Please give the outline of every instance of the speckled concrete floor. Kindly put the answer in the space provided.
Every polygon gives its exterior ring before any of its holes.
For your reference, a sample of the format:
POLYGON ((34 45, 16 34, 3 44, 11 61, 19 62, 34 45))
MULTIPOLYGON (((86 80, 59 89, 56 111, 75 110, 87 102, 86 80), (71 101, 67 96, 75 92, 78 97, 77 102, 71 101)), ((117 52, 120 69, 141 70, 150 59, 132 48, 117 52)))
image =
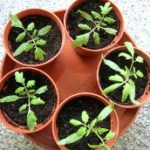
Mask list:
MULTIPOLYGON (((113 0, 120 8, 124 16, 126 23, 126 29, 131 35, 135 41, 137 45, 145 51, 150 52, 150 5, 149 0, 113 0)), ((124 135, 120 137, 118 141, 112 150, 150 150, 150 103, 145 105, 142 109, 135 122, 128 130, 124 135)), ((8 19, 8 13, 15 13, 21 10, 28 8, 32 8, 34 7, 46 9, 51 11, 60 9, 65 8, 71 4, 73 0, 60 0, 62 1, 54 0, 17 0, 0 0, 0 58, 2 58, 4 51, 2 44, 2 38, 4 27, 8 19)), ((23 136, 15 133, 7 129, 0 123, 0 150, 43 150, 41 148, 27 139, 23 136)))

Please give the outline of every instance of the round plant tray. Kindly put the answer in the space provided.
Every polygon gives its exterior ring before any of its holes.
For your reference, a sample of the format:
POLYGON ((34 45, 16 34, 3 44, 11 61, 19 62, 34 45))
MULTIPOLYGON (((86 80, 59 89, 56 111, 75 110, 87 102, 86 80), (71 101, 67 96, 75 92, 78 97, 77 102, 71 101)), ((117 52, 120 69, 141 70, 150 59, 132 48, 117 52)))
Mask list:
MULTIPOLYGON (((101 55, 96 56, 98 57, 88 58, 83 58, 76 54, 72 47, 72 44, 66 34, 66 39, 64 47, 62 52, 58 58, 54 63, 41 68, 41 69, 47 73, 53 78, 57 85, 60 93, 60 101, 64 100, 64 99, 73 94, 81 92, 91 92, 95 93, 100 94, 100 93, 97 86, 96 76, 96 72, 99 60, 100 60, 101 56, 101 55)), ((51 123, 50 125, 46 127, 46 128, 39 132, 32 134, 24 135, 26 136, 34 142, 45 148, 49 150, 59 150, 59 149, 54 141, 52 134, 51 127, 51 123)), ((130 109, 125 109, 117 107, 115 107, 116 110, 119 117, 120 124, 120 128, 119 135, 121 135, 128 129, 135 119, 137 115, 139 112, 140 108, 130 109)), ((21 66, 12 61, 6 54, 3 59, 3 60, 0 73, 0 78, 1 78, 7 73, 13 69, 17 68, 21 66)), ((122 38, 118 44, 118 46, 123 44, 124 41, 129 41, 133 43, 135 46, 135 44, 131 37, 125 32, 122 38)), ((54 13, 61 19, 62 22, 64 16, 65 10, 61 10, 54 13)))

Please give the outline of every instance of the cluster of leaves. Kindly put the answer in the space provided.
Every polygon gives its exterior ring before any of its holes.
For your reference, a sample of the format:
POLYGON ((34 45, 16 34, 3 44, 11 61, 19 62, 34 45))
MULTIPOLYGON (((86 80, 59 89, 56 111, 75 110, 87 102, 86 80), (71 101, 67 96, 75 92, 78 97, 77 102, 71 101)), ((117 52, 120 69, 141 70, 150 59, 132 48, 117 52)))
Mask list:
POLYGON ((114 138, 115 134, 114 132, 106 128, 97 127, 97 124, 101 122, 108 117, 113 110, 114 106, 114 104, 110 103, 110 105, 106 106, 98 115, 97 117, 90 122, 89 120, 89 116, 87 112, 85 111, 82 112, 81 117, 81 121, 76 119, 70 119, 69 123, 73 126, 76 127, 78 127, 78 130, 74 133, 71 134, 65 138, 58 141, 58 144, 61 145, 66 145, 74 143, 80 140, 85 137, 87 137, 91 134, 94 133, 97 138, 99 138, 100 142, 100 144, 89 144, 88 142, 88 146, 93 149, 102 148, 105 150, 110 150, 110 148, 104 143, 114 138), (106 134, 106 136, 104 138, 100 137, 104 134, 106 134))
POLYGON ((46 40, 43 40, 42 37, 43 37, 51 30, 52 26, 50 25, 48 25, 44 27, 39 30, 38 31, 35 27, 35 23, 33 22, 29 23, 26 29, 22 23, 16 15, 10 15, 10 18, 12 26, 18 28, 22 29, 22 32, 15 38, 16 42, 20 42, 21 43, 20 45, 15 51, 13 54, 14 56, 15 57, 23 53, 24 52, 28 52, 34 50, 34 56, 35 60, 41 61, 44 60, 46 53, 41 47, 44 47, 46 44, 46 40), (31 39, 27 41, 22 43, 21 42, 25 39, 26 35, 27 36, 31 39))
POLYGON ((35 127, 37 124, 37 118, 34 112, 31 108, 31 105, 43 105, 46 103, 39 96, 47 91, 47 86, 43 86, 37 89, 37 90, 34 88, 36 83, 35 80, 31 80, 25 81, 24 75, 23 72, 17 72, 19 71, 15 72, 15 79, 17 83, 21 84, 22 85, 15 90, 15 94, 13 95, 6 96, 2 98, 0 98, 0 103, 12 103, 22 99, 27 99, 27 102, 21 106, 20 105, 19 111, 20 113, 25 112, 27 112, 27 127, 30 129, 28 130, 34 131, 35 127))
POLYGON ((79 10, 76 12, 78 13, 86 20, 93 24, 93 27, 92 27, 87 24, 78 24, 78 27, 82 30, 87 32, 81 35, 77 36, 73 43, 73 47, 80 47, 84 45, 87 45, 89 41, 90 36, 92 35, 92 37, 94 40, 95 44, 99 44, 101 40, 100 34, 100 30, 102 30, 107 33, 111 35, 116 35, 117 32, 118 31, 112 28, 108 27, 109 25, 115 23, 115 21, 112 17, 108 16, 112 9, 111 5, 108 1, 104 6, 100 6, 100 12, 92 11, 91 10, 91 14, 88 14, 87 12, 79 10))
POLYGON ((138 78, 143 78, 144 75, 143 74, 138 68, 135 68, 135 63, 143 63, 143 59, 141 56, 137 56, 135 59, 135 53, 133 45, 129 42, 125 42, 124 44, 128 51, 129 52, 123 52, 119 53, 118 57, 123 57, 127 60, 131 60, 131 64, 129 69, 126 65, 124 68, 121 68, 115 63, 110 60, 104 59, 104 64, 108 66, 110 68, 117 72, 117 74, 113 75, 112 74, 109 78, 110 81, 114 82, 114 83, 103 90, 103 93, 107 95, 108 94, 114 91, 120 87, 123 87, 122 96, 121 101, 124 102, 129 98, 130 99, 132 103, 137 105, 141 103, 136 100, 135 99, 136 93, 136 89, 135 84, 133 80, 133 78, 137 79, 138 78))

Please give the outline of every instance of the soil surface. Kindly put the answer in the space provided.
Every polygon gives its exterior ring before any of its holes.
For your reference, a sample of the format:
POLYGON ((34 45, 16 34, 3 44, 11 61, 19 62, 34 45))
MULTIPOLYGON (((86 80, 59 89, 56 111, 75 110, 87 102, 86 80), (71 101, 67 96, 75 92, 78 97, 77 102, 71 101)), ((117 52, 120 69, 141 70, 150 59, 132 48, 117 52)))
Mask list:
MULTIPOLYGON (((78 25, 78 24, 83 23, 83 24, 87 24, 91 27, 94 28, 93 23, 90 22, 86 20, 78 13, 76 12, 79 10, 86 11, 88 13, 92 12, 90 11, 95 11, 99 13, 100 11, 99 5, 100 7, 100 5, 104 6, 104 2, 103 2, 99 0, 86 0, 86 1, 77 6, 71 11, 70 12, 68 16, 67 23, 67 29, 69 32, 70 36, 74 39, 77 37, 75 36, 81 35, 88 32, 89 31, 84 31, 79 28, 78 25)), ((97 49, 105 47, 111 43, 113 41, 114 37, 114 36, 109 34, 102 30, 100 30, 99 33, 101 40, 100 44, 95 44, 95 43, 92 37, 92 33, 91 35, 88 43, 86 46, 82 46, 84 47, 92 49, 97 49)), ((118 31, 119 34, 120 26, 120 22, 116 15, 114 11, 112 10, 109 14, 108 16, 113 18, 117 21, 116 22, 108 26, 115 29, 118 31)))
MULTIPOLYGON (((79 127, 75 127, 69 124, 69 120, 73 118, 81 121, 81 115, 82 111, 86 110, 89 116, 89 121, 90 123, 93 119, 97 117, 97 116, 104 107, 105 107, 103 103, 101 103, 101 102, 89 97, 83 97, 81 98, 76 98, 75 100, 71 101, 64 106, 60 112, 58 116, 57 123, 59 139, 65 138, 66 137, 72 133, 76 132, 77 131, 79 127)), ((92 149, 88 147, 87 143, 94 144, 102 142, 92 133, 87 137, 82 138, 81 140, 77 142, 66 146, 68 148, 71 150, 90 150, 92 149)), ((110 129, 110 116, 109 116, 102 122, 97 124, 97 126, 102 127, 104 127, 110 129)), ((105 133, 104 136, 106 135, 105 133)))
MULTIPOLYGON (((136 89, 136 99, 138 99, 143 94, 148 82, 148 74, 147 66, 146 62, 142 63, 135 63, 135 68, 141 70, 144 75, 143 79, 138 77, 136 80, 133 76, 132 79, 135 83, 136 89)), ((101 86, 103 90, 104 89, 110 85, 114 83, 114 82, 108 80, 109 78, 109 76, 117 74, 117 72, 111 69, 103 63, 102 63, 99 74, 101 86)), ((114 52, 110 54, 105 58, 114 62, 120 66, 120 68, 124 68, 124 66, 128 66, 126 67, 130 68, 131 62, 131 60, 126 60, 125 58, 121 57, 117 57, 120 52, 128 52, 125 50, 120 51, 114 52)), ((125 101, 127 102, 122 103, 121 100, 123 87, 120 87, 113 92, 108 94, 108 97, 116 102, 123 104, 132 104, 130 100, 125 101)), ((137 56, 136 54, 135 58, 137 56)))
MULTIPOLYGON (((51 116, 55 107, 57 97, 56 94, 54 87, 50 81, 44 76, 43 75, 31 72, 24 72, 24 76, 27 82, 29 80, 34 80, 36 81, 35 88, 33 89, 37 89, 42 86, 47 85, 48 89, 44 94, 39 95, 39 97, 45 101, 45 104, 36 106, 35 105, 31 105, 31 108, 34 112, 37 118, 37 123, 43 123, 47 121, 51 116)), ((27 99, 22 99, 15 102, 2 104, 1 103, 0 107, 10 118, 13 121, 19 125, 26 126, 27 119, 27 111, 25 111, 21 113, 19 113, 19 110, 20 106, 26 103, 27 103, 27 99)), ((14 91, 22 84, 16 83, 14 76, 13 76, 8 80, 7 80, 6 84, 5 84, 3 89, 6 89, 2 91, 1 92, 0 97, 2 97, 15 94, 14 91)), ((11 124, 13 123, 11 122, 10 122, 11 124)))
MULTIPOLYGON (((22 19, 21 20, 25 28, 28 27, 26 26, 32 22, 36 23, 35 24, 35 28, 38 30, 46 26, 47 25, 51 25, 52 27, 52 28, 49 33, 41 37, 44 41, 45 39, 47 43, 45 46, 38 46, 43 49, 46 53, 45 59, 42 61, 38 61, 34 59, 34 50, 32 50, 29 52, 25 52, 20 55, 16 57, 17 60, 23 63, 30 64, 37 64, 45 62, 54 56, 59 50, 61 46, 62 41, 62 37, 61 32, 59 28, 54 21, 45 16, 33 15, 25 17, 22 19)), ((31 40, 31 38, 27 35, 23 41, 18 43, 15 40, 19 33, 23 32, 23 30, 19 28, 16 28, 12 27, 9 36, 10 48, 12 51, 13 53, 21 44, 21 43, 25 42, 29 40, 31 40)))

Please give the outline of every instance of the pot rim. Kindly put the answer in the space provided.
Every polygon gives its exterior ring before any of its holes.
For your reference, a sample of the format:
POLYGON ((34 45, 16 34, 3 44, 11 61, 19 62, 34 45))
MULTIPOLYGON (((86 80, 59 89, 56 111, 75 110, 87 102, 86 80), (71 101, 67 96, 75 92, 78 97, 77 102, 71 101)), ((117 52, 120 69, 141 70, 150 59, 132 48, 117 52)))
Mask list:
MULTIPOLYGON (((110 0, 103 0, 104 4, 106 2, 110 2, 116 15, 117 15, 117 17, 120 21, 120 29, 118 33, 114 38, 112 42, 108 45, 102 48, 94 49, 87 48, 82 46, 83 47, 77 47, 75 48, 80 48, 87 52, 97 53, 98 52, 105 51, 112 48, 118 43, 122 36, 124 32, 125 27, 125 23, 123 22, 125 22, 121 12, 115 4, 110 0)), ((66 11, 64 17, 64 27, 66 31, 67 36, 68 36, 72 43, 75 40, 70 36, 69 31, 67 28, 67 22, 68 16, 71 10, 78 5, 84 2, 86 0, 78 1, 80 0, 76 0, 76 1, 72 3, 68 9, 66 11)))
MULTIPOLYGON (((53 117, 52 124, 52 131, 53 137, 56 143, 56 145, 59 139, 58 135, 58 131, 56 123, 57 118, 62 108, 69 102, 73 100, 77 100, 74 98, 88 96, 94 98, 99 101, 103 103, 105 106, 109 104, 109 102, 103 97, 99 95, 93 93, 87 92, 82 92, 80 93, 74 94, 66 98, 57 108, 53 117)), ((111 126, 111 130, 113 127, 113 132, 115 128, 115 135, 114 139, 108 142, 108 145, 109 143, 111 148, 116 141, 118 137, 119 133, 119 119, 117 114, 115 110, 116 109, 114 109, 111 114, 111 124, 110 122, 111 126)), ((66 147, 62 145, 58 145, 61 150, 69 150, 66 147)))
POLYGON ((58 17, 53 13, 49 11, 43 9, 37 8, 28 8, 30 9, 26 9, 15 14, 19 17, 17 18, 23 18, 27 16, 34 15, 34 14, 39 15, 45 16, 49 18, 55 22, 55 24, 57 24, 61 32, 62 39, 61 44, 61 46, 59 50, 53 57, 42 63, 36 64, 30 64, 24 63, 18 60, 13 56, 9 45, 9 41, 8 39, 11 28, 12 28, 11 25, 10 18, 6 25, 4 30, 3 39, 3 45, 6 51, 6 52, 11 59, 18 64, 19 64, 26 67, 39 67, 44 66, 52 62, 59 56, 63 49, 65 41, 65 31, 62 23, 58 17), (9 35, 6 35, 7 34, 9 35))
POLYGON ((26 134, 31 134, 39 131, 43 129, 51 123, 54 113, 56 110, 59 104, 60 98, 59 92, 56 84, 54 81, 48 74, 41 70, 36 68, 28 67, 21 67, 16 69, 15 69, 6 74, 0 81, 0 83, 3 87, 2 83, 3 84, 17 71, 29 71, 33 72, 32 71, 40 74, 45 76, 51 83, 53 86, 55 90, 56 95, 57 99, 56 97, 56 102, 53 108, 53 110, 50 116, 43 122, 37 125, 34 131, 30 131, 29 129, 25 129, 25 126, 22 126, 16 123, 9 118, 6 113, 1 110, 0 111, 0 119, 3 124, 8 128, 16 132, 26 134), (8 121, 14 122, 11 125, 9 122, 8 121), (13 124, 16 124, 17 126, 16 128, 13 124), (5 119, 5 117, 8 117, 8 119, 5 119))

